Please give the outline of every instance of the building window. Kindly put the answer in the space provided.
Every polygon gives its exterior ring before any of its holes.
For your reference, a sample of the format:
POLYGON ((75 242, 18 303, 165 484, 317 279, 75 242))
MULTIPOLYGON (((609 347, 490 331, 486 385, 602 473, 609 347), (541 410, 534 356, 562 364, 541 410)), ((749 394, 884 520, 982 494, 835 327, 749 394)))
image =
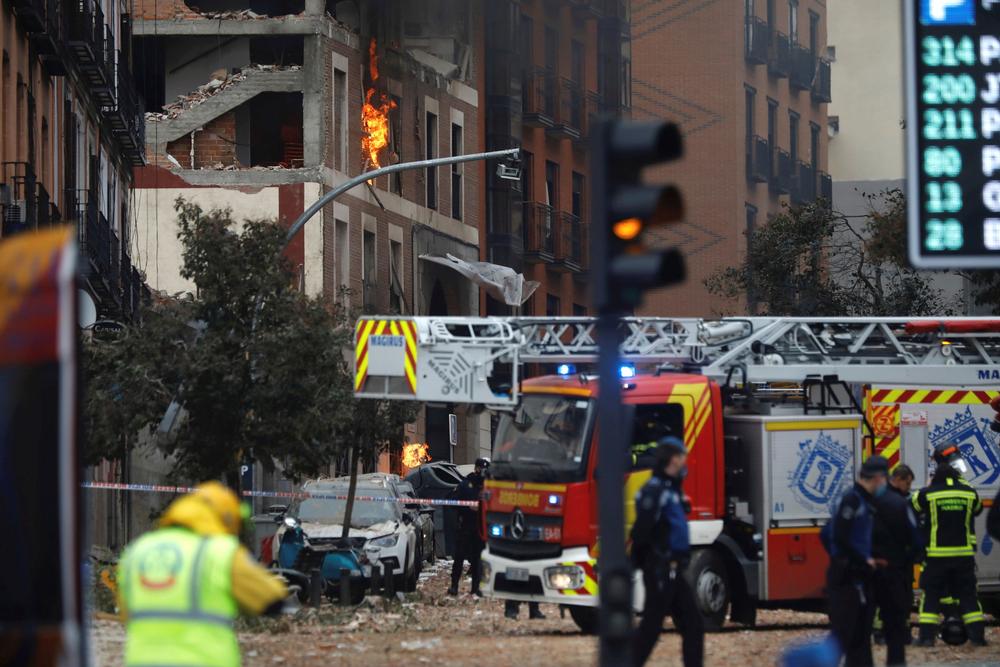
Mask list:
POLYGON ((571 213, 575 216, 580 219, 584 218, 583 206, 584 196, 585 176, 576 172, 572 172, 572 179, 571 208, 571 213))
POLYGON ((748 178, 752 177, 753 167, 753 140, 755 132, 755 109, 756 91, 750 87, 745 87, 745 126, 746 170, 748 178))
POLYGON ((403 264, 402 243, 390 240, 390 245, 390 313, 395 314, 402 314, 404 303, 403 272, 403 264))
POLYGON ((755 0, 745 0, 745 15, 747 18, 751 18, 755 17, 755 0))
POLYGON ((335 254, 336 258, 335 275, 336 299, 346 305, 348 299, 346 291, 350 288, 350 262, 349 239, 349 224, 346 220, 335 219, 335 254))
POLYGON ((820 148, 820 126, 814 123, 810 123, 810 143, 811 165, 814 170, 819 170, 820 158, 819 154, 820 148))
POLYGON ((766 17, 769 32, 772 33, 776 30, 777 26, 775 0, 766 0, 766 17))
POLYGON ((550 26, 545 26, 545 65, 546 69, 553 73, 557 73, 559 70, 558 56, 559 50, 559 31, 550 26))
MULTIPOLYGON (((769 98, 768 103, 767 128, 767 138, 769 150, 773 152, 777 146, 777 120, 778 102, 769 98)), ((774 160, 768 160, 768 172, 769 178, 774 178, 774 160)))
POLYGON ((809 15, 809 46, 811 54, 814 58, 818 55, 819 45, 819 26, 820 16, 816 13, 810 10, 809 15))
MULTIPOLYGON (((389 113, 389 118, 391 161, 397 163, 403 162, 402 149, 403 144, 402 133, 402 100, 398 96, 392 95, 389 113)), ((390 191, 396 194, 402 195, 403 186, 402 181, 402 172, 397 172, 390 175, 390 191)))
MULTIPOLYGON (((458 163, 451 166, 451 215, 454 219, 462 220, 462 204, 463 200, 462 195, 462 164, 458 163)), ((451 150, 453 156, 463 155, 463 129, 461 125, 452 123, 451 128, 451 150)))
POLYGON ((799 134, 800 118, 799 114, 793 111, 789 111, 789 151, 791 160, 793 165, 799 160, 799 134))
POLYGON ((552 317, 560 315, 561 306, 559 297, 550 293, 546 295, 546 316, 552 317))
POLYGON ((574 82, 582 86, 585 81, 585 48, 583 43, 573 39, 571 47, 571 77, 574 82))
MULTIPOLYGON (((438 141, 438 122, 437 115, 431 112, 426 112, 425 153, 426 159, 432 159, 436 157, 436 149, 438 141)), ((426 178, 426 208, 437 210, 438 205, 437 182, 437 169, 432 167, 427 169, 426 178)))
POLYGON ((531 67, 534 63, 533 54, 533 22, 530 16, 523 14, 520 17, 520 38, 522 63, 527 67, 531 67))
POLYGON ((533 154, 522 150, 521 175, 522 202, 534 201, 532 177, 533 173, 533 154))
POLYGON ((791 44, 795 45, 798 44, 798 18, 799 0, 789 0, 788 4, 789 12, 789 37, 791 44))
POLYGON ((377 281, 376 236, 374 232, 366 230, 363 233, 363 274, 364 278, 363 283, 363 302, 364 308, 370 312, 372 309, 377 307, 377 281))
POLYGON ((573 317, 586 317, 588 313, 587 307, 580 304, 575 303, 572 305, 573 317))
POLYGON ((559 164, 547 160, 545 166, 546 190, 546 201, 544 202, 554 210, 559 210, 559 190, 558 186, 559 180, 559 164))
POLYGON ((348 136, 347 131, 349 123, 347 116, 347 75, 346 71, 334 68, 333 79, 334 98, 333 102, 334 120, 334 131, 336 139, 335 152, 335 169, 345 173, 348 169, 347 161, 348 157, 348 136))

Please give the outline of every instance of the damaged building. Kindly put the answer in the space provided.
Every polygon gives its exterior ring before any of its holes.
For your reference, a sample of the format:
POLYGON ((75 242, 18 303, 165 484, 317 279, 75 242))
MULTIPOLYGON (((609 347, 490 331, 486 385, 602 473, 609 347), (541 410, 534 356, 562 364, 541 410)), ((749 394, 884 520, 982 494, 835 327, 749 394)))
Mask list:
MULTIPOLYGON (((146 105, 147 165, 135 171, 139 237, 151 254, 150 286, 168 293, 192 291, 192 285, 180 277, 180 249, 172 203, 180 195, 205 207, 231 207, 236 218, 272 218, 289 225, 325 192, 376 166, 481 151, 480 123, 483 23, 473 4, 463 0, 374 0, 322 1, 135 0, 135 71, 146 105)), ((348 299, 357 312, 447 315, 478 314, 480 288, 443 265, 419 259, 421 255, 452 255, 471 262, 479 260, 485 164, 470 164, 410 171, 379 178, 339 198, 311 220, 286 251, 306 294, 348 299)), ((406 435, 411 442, 429 442, 433 459, 470 461, 489 450, 489 417, 443 406, 427 408, 406 435), (457 433, 448 424, 457 412, 457 433)))

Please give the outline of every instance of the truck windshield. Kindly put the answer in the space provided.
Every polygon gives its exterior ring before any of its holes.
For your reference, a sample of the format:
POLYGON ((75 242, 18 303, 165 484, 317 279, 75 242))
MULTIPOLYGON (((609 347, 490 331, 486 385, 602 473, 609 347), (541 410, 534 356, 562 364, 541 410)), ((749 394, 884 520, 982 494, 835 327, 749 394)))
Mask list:
POLYGON ((494 466, 490 469, 494 477, 504 479, 563 482, 581 479, 585 472, 592 413, 592 400, 549 394, 524 395, 517 410, 502 417, 498 427, 494 450, 494 466))

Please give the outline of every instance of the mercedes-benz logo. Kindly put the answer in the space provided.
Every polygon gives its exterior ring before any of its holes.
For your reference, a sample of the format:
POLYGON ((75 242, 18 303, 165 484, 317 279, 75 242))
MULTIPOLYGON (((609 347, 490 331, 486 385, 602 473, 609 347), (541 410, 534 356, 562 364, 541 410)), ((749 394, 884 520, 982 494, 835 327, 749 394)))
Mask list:
POLYGON ((519 508, 515 508, 511 518, 510 527, 510 534, 514 539, 519 540, 524 536, 525 530, 525 517, 523 513, 519 508))

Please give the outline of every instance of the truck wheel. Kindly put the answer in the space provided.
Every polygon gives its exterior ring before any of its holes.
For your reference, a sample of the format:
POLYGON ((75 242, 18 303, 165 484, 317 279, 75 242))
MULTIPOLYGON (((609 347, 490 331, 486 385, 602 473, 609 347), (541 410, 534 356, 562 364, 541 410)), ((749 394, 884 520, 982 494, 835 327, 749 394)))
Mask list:
POLYGON ((590 607, 571 605, 569 607, 570 615, 582 633, 586 635, 596 635, 598 632, 598 608, 594 607, 590 607))
POLYGON ((718 632, 725 622, 730 600, 730 594, 726 566, 720 555, 711 549, 700 549, 695 551, 685 574, 692 589, 697 604, 702 613, 704 626, 707 632, 718 632))

